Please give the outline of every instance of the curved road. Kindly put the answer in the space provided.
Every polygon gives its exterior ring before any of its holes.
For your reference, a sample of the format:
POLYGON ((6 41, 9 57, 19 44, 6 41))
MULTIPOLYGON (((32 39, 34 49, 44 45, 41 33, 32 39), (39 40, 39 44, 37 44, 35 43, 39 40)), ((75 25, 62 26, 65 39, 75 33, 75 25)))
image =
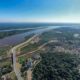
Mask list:
MULTIPOLYGON (((16 49, 26 44, 27 46, 29 42, 37 36, 40 34, 37 34, 35 35, 25 42, 22 43, 12 48, 11 51, 13 55, 13 68, 15 73, 18 80, 25 80, 21 77, 21 73, 19 68, 17 68, 16 63, 17 63, 16 60, 16 53, 17 53, 16 49)), ((50 30, 54 28, 46 28, 42 30, 44 31, 42 33, 50 30)), ((44 46, 44 45, 43 44, 43 46, 44 46)), ((41 47, 40 46, 40 48, 41 48, 41 47)))
POLYGON ((24 80, 21 76, 21 74, 20 69, 17 68, 16 63, 17 63, 16 60, 16 53, 17 53, 16 49, 26 44, 26 45, 33 39, 38 35, 35 35, 27 41, 16 46, 11 49, 11 51, 13 54, 13 68, 15 73, 18 80, 24 80))

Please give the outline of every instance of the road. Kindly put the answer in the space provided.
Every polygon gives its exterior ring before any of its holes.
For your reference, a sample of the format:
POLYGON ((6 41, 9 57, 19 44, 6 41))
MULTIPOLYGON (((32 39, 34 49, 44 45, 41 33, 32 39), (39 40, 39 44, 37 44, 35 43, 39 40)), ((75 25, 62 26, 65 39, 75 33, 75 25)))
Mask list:
POLYGON ((38 35, 34 35, 34 36, 30 38, 30 39, 25 42, 18 45, 12 48, 11 51, 13 55, 13 68, 15 73, 18 80, 25 80, 21 77, 21 73, 19 68, 17 68, 17 67, 16 63, 17 65, 16 56, 17 52, 16 49, 26 44, 26 45, 33 39, 38 35))
MULTIPOLYGON (((40 34, 37 34, 35 35, 25 42, 22 43, 12 48, 11 51, 13 55, 13 68, 15 73, 18 80, 24 80, 21 76, 20 68, 17 68, 17 67, 16 63, 17 65, 16 57, 17 53, 17 49, 22 47, 26 45, 27 46, 29 42, 35 38, 35 37, 39 35, 40 34)), ((32 53, 40 49, 44 46, 46 45, 46 43, 44 44, 36 50, 31 52, 32 53)), ((44 33, 45 32, 51 30, 52 28, 49 29, 50 28, 45 29, 44 33)))
MULTIPOLYGON (((21 77, 21 73, 19 67, 18 69, 16 63, 17 65, 16 57, 17 52, 16 49, 20 47, 21 47, 26 44, 27 46, 29 42, 37 36, 38 35, 35 35, 32 37, 27 41, 16 46, 11 49, 11 51, 13 55, 13 68, 15 73, 18 80, 25 80, 21 77)), ((36 50, 31 52, 29 53, 32 53, 42 48, 45 44, 41 46, 36 50)), ((29 70, 29 72, 30 72, 30 71, 29 70)))
POLYGON ((13 48, 12 50, 13 56, 13 68, 15 73, 18 80, 23 80, 23 78, 21 76, 21 72, 20 71, 16 66, 16 53, 15 49, 17 48, 13 48))

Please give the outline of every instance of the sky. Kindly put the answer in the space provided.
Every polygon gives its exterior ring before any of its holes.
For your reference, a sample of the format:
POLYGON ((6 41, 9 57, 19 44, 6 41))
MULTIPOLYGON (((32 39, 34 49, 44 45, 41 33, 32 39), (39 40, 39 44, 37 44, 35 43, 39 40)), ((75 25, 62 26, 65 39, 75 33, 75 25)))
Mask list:
POLYGON ((0 0, 0 22, 63 22, 61 23, 65 22, 76 23, 80 23, 80 0, 0 0))

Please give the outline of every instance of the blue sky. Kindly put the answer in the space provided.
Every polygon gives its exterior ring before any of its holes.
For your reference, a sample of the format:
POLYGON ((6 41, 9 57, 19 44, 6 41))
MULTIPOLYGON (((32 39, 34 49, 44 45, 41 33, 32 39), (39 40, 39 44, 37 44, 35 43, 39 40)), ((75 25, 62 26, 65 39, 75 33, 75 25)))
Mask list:
POLYGON ((80 20, 80 0, 0 0, 0 22, 79 22, 80 20))

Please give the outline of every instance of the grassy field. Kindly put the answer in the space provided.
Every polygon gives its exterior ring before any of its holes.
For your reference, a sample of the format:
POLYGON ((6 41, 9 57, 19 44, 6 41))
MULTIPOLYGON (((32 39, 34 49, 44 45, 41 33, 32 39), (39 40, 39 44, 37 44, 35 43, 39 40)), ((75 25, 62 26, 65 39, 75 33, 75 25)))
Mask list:
POLYGON ((21 53, 26 53, 31 51, 36 50, 39 45, 35 43, 33 44, 29 44, 29 45, 24 47, 21 49, 21 53))
POLYGON ((0 67, 6 66, 7 65, 11 65, 11 60, 10 59, 7 59, 0 61, 0 67))
POLYGON ((17 80, 17 78, 14 72, 13 71, 5 75, 7 79, 8 80, 17 80))
POLYGON ((12 47, 13 46, 7 46, 3 47, 0 47, 0 57, 4 58, 10 56, 9 51, 12 47))

